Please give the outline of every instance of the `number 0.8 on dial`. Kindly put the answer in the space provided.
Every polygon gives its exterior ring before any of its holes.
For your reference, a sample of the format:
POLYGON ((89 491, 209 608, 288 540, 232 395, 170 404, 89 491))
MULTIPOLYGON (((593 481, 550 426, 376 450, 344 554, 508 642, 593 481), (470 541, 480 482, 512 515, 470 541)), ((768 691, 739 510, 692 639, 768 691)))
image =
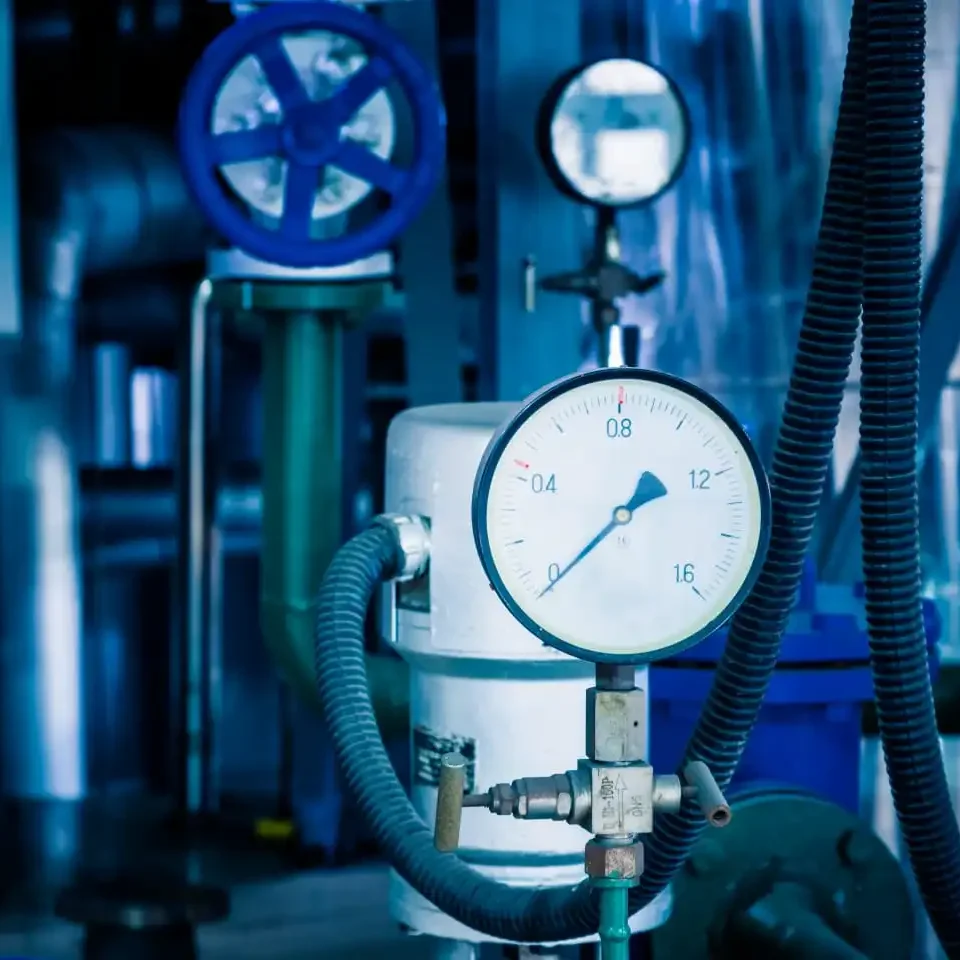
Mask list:
POLYGON ((552 384, 526 402, 514 418, 492 439, 481 464, 474 493, 474 534, 489 581, 512 614, 545 643, 585 659, 636 663, 668 655, 707 637, 733 613, 758 574, 768 540, 769 493, 762 467, 744 431, 718 402, 683 380, 647 371, 619 368, 580 374, 552 384))

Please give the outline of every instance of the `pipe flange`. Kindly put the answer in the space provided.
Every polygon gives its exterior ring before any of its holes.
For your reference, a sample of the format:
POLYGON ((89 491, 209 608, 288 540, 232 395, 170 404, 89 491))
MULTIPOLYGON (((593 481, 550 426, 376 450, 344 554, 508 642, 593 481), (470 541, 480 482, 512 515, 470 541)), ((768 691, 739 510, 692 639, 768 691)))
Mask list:
POLYGON ((755 788, 732 798, 733 821, 724 831, 712 831, 695 846, 687 862, 673 881, 674 907, 670 921, 654 933, 655 954, 695 960, 723 960, 743 955, 732 948, 728 933, 736 918, 784 885, 803 891, 807 904, 827 930, 872 960, 902 960, 912 954, 915 938, 915 915, 909 887, 897 859, 863 821, 840 807, 799 790, 787 788, 755 788))

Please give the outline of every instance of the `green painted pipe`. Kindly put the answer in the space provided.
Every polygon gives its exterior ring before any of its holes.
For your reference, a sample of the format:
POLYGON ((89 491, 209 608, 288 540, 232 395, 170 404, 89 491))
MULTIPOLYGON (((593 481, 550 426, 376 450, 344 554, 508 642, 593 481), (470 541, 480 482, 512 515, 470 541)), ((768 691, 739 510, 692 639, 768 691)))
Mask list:
MULTIPOLYGON (((316 702, 314 655, 315 599, 325 570, 342 540, 342 326, 335 313, 309 311, 272 313, 263 328, 264 439, 260 617, 266 645, 277 666, 298 695, 316 702)), ((368 673, 372 696, 382 728, 391 731, 406 729, 408 697, 407 673, 402 661, 385 657, 368 657, 368 673)))
POLYGON ((599 892, 599 905, 600 921, 599 925, 600 953, 601 960, 629 960, 629 941, 630 937, 628 896, 630 888, 635 885, 635 881, 611 878, 593 881, 599 892))

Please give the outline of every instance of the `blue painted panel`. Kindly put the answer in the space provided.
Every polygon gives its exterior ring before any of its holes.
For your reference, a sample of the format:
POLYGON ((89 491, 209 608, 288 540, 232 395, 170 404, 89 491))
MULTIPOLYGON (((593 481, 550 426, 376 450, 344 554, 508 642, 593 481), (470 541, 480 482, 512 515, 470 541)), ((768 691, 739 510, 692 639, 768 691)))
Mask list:
POLYGON ((578 368, 583 334, 582 307, 576 298, 538 293, 534 312, 525 310, 524 262, 534 256, 539 277, 580 267, 588 247, 588 213, 557 193, 543 170, 536 151, 535 126, 539 103, 556 77, 581 61, 579 0, 526 0, 522 3, 486 0, 477 4, 478 96, 478 151, 480 322, 480 395, 482 399, 520 399, 546 383, 578 368))

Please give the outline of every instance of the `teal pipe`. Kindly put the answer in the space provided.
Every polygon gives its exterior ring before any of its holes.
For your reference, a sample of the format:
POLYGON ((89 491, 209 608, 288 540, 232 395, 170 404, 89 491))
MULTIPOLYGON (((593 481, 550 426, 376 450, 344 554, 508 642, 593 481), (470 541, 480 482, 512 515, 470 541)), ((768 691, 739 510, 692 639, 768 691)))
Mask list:
POLYGON ((601 960, 629 960, 629 941, 631 933, 629 925, 629 889, 637 884, 634 879, 603 878, 592 881, 599 893, 599 932, 601 960))

